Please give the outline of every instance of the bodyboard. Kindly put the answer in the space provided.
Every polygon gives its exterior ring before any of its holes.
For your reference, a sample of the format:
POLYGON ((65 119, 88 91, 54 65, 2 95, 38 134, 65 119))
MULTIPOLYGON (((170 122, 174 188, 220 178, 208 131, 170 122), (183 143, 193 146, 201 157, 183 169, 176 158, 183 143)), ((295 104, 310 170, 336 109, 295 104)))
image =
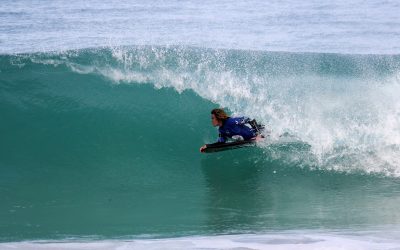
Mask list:
POLYGON ((203 152, 206 153, 220 152, 221 151, 230 150, 244 147, 253 146, 256 144, 256 140, 255 139, 251 139, 249 140, 237 141, 225 143, 221 143, 207 144, 207 146, 204 150, 203 152))

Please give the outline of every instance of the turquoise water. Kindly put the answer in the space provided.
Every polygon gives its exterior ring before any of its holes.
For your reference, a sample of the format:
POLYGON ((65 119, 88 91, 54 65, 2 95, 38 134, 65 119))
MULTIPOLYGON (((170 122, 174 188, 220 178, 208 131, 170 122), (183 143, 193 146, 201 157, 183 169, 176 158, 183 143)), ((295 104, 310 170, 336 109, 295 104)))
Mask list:
POLYGON ((156 1, 145 3, 122 1, 101 2, 93 0, 79 3, 17 0, 0 2, 0 249, 147 249, 397 249, 400 245, 400 105, 399 4, 394 1, 344 2, 287 1, 273 2, 247 1, 235 4, 227 1, 209 2, 156 1), (199 154, 199 146, 217 140, 217 130, 211 126, 209 111, 216 107, 224 107, 233 115, 250 116, 265 124, 270 135, 268 139, 254 147, 212 154, 199 154))
MULTIPOLYGON (((5 55, 1 57, 0 93, 1 133, 0 152, 1 242, 28 240, 80 238, 102 239, 156 237, 175 237, 179 236, 274 232, 285 230, 350 230, 355 231, 397 228, 400 223, 398 213, 400 188, 397 145, 392 142, 399 136, 389 129, 398 129, 398 125, 375 119, 374 115, 397 116, 390 110, 379 110, 384 101, 374 102, 374 98, 379 98, 385 88, 399 88, 391 81, 399 66, 399 56, 362 56, 323 54, 301 54, 152 47, 77 50, 60 53, 5 55), (249 111, 268 126, 272 136, 264 143, 255 147, 208 155, 198 153, 199 145, 216 140, 217 133, 210 123, 209 110, 219 106, 216 102, 226 104, 234 112, 249 111), (354 108, 363 104, 364 97, 352 96, 352 106, 332 105, 331 101, 356 92, 360 95, 369 95, 369 106, 354 108), (219 84, 219 88, 212 92, 213 84, 205 85, 209 79, 228 79, 232 83, 242 81, 240 92, 233 90, 230 85, 219 84), (283 74, 285 79, 316 79, 307 83, 313 87, 306 93, 307 85, 280 82, 283 74), (324 117, 306 115, 311 100, 319 104, 312 107, 324 117), (307 131, 300 125, 318 123, 319 130, 307 131), (371 75, 376 78, 369 82, 359 80, 371 75), (383 131, 372 131, 377 126, 389 126, 383 131), (341 129, 346 138, 334 138, 341 129), (321 83, 319 79, 330 79, 334 84, 321 83), (243 80, 250 73, 256 80, 243 80), (267 93, 270 99, 264 99, 258 93, 267 93), (286 128, 275 126, 288 121, 286 128), (328 104, 321 99, 329 94, 328 104), (381 132, 391 136, 379 138, 381 132), (347 119, 348 123, 334 123, 347 119)), ((395 92, 392 100, 387 93, 385 101, 398 106, 395 92)))

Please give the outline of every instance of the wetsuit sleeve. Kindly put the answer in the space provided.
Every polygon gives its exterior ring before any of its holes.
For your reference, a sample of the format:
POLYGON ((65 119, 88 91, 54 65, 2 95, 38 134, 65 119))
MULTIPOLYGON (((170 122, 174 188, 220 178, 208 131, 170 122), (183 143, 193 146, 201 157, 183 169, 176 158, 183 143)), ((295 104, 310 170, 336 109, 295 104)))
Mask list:
POLYGON ((226 137, 225 137, 220 134, 219 133, 218 141, 214 143, 208 144, 206 144, 206 146, 213 145, 224 144, 226 141, 227 140, 226 137))
POLYGON ((220 132, 217 143, 225 143, 226 141, 226 137, 224 137, 220 132))

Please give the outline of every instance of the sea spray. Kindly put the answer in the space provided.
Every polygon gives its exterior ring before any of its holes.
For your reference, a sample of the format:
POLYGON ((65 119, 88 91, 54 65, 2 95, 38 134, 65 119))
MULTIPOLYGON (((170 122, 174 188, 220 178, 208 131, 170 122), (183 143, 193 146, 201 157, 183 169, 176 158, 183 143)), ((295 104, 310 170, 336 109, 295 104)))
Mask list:
POLYGON ((28 63, 33 67, 48 65, 54 67, 65 66, 74 73, 99 75, 116 84, 150 84, 156 88, 171 87, 180 93, 190 89, 203 98, 230 110, 235 114, 244 114, 256 118, 267 125, 272 132, 271 138, 278 142, 283 134, 290 134, 293 138, 311 146, 312 157, 316 162, 308 163, 319 168, 333 169, 341 171, 355 171, 375 172, 399 176, 398 157, 400 122, 400 86, 399 81, 400 57, 395 55, 353 55, 306 53, 294 53, 207 49, 170 46, 168 47, 139 46, 135 47, 120 47, 37 54, 19 55, 3 58, 3 63, 20 67, 28 63))

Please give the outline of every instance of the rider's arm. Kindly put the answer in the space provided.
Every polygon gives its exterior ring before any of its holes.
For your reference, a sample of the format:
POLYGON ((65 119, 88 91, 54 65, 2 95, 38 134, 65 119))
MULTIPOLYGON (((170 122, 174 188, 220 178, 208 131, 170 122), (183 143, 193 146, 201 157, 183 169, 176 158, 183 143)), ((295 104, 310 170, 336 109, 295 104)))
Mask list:
POLYGON ((227 137, 223 136, 220 132, 217 142, 218 143, 225 143, 227 139, 225 138, 227 137))

